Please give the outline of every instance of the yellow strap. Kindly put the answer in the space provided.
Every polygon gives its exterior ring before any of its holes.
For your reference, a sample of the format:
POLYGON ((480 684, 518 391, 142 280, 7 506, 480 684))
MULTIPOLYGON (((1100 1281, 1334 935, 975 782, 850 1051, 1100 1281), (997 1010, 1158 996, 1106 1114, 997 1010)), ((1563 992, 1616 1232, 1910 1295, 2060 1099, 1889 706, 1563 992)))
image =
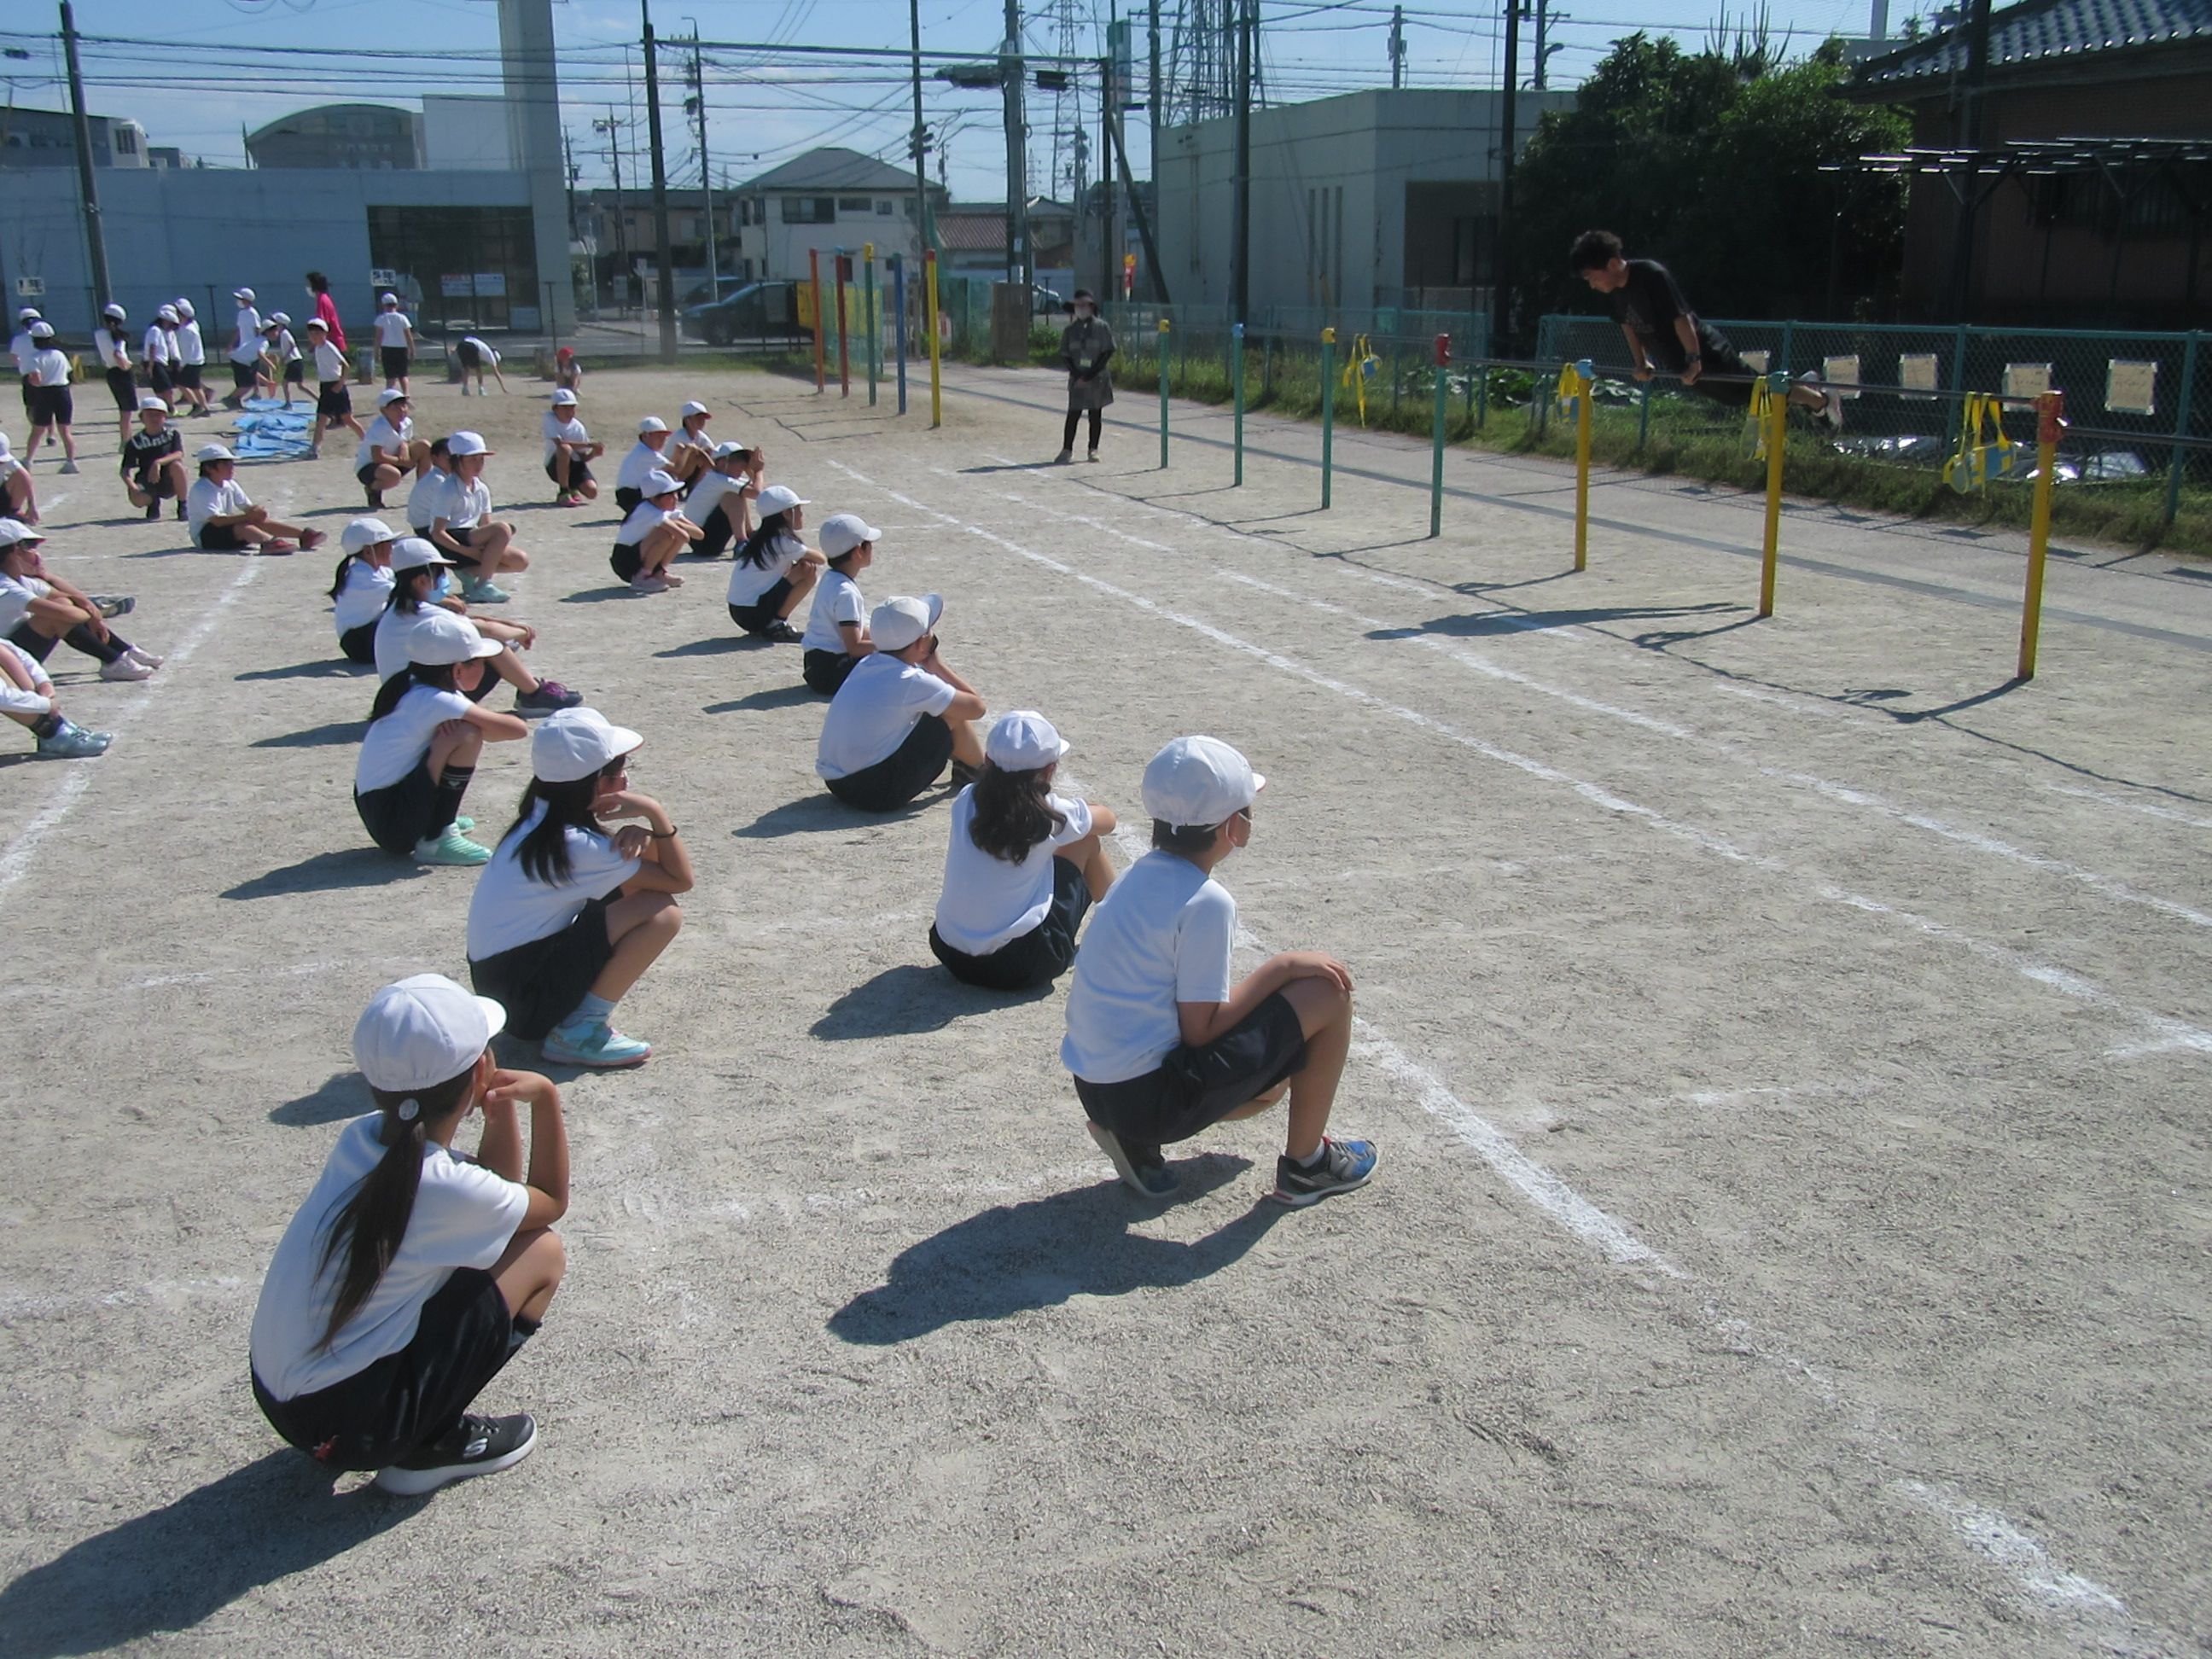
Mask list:
POLYGON ((1373 352, 1368 336, 1361 334, 1355 336, 1342 373, 1342 380, 1345 387, 1355 394, 1359 421, 1364 428, 1366 422, 1365 385, 1379 359, 1373 352))
POLYGON ((1768 454, 1771 412, 1773 398, 1766 380, 1762 377, 1753 380, 1749 406, 1747 438, 1753 459, 1764 461, 1768 454))

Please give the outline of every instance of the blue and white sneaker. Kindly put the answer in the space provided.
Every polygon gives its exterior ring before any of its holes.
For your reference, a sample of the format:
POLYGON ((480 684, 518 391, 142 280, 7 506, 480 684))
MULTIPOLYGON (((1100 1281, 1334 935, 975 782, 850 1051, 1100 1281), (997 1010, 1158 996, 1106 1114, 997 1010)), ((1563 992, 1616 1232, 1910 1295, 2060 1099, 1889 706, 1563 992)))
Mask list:
POLYGON ((423 839, 416 844, 412 855, 418 863, 454 866, 474 866, 488 863, 493 856, 493 850, 467 838, 457 822, 447 826, 438 836, 423 839))
POLYGON ((497 604, 508 602, 512 596, 488 580, 481 578, 465 579, 462 586, 462 596, 465 601, 473 604, 497 604))
POLYGON ((1087 1119, 1085 1127, 1096 1144, 1109 1157, 1123 1184, 1140 1196, 1154 1200, 1167 1198, 1179 1188, 1179 1178, 1166 1165, 1159 1146, 1127 1140, 1114 1131, 1087 1119))
POLYGON ((65 720, 61 728, 48 736, 37 739, 36 756, 42 759, 68 759, 95 757, 105 753, 112 742, 112 734, 91 731, 65 720))
POLYGON ((1340 1140, 1324 1137, 1318 1162, 1308 1168, 1285 1154, 1278 1157, 1276 1187, 1271 1196, 1279 1203, 1295 1207, 1307 1206, 1330 1194, 1356 1189, 1370 1179, 1377 1162, 1377 1152, 1371 1142, 1351 1139, 1340 1140))
POLYGON ((547 1061, 596 1068, 619 1068, 642 1065, 653 1052, 648 1043, 622 1035, 605 1023, 596 1022, 589 1025, 556 1027, 542 1042, 542 1055, 547 1061))

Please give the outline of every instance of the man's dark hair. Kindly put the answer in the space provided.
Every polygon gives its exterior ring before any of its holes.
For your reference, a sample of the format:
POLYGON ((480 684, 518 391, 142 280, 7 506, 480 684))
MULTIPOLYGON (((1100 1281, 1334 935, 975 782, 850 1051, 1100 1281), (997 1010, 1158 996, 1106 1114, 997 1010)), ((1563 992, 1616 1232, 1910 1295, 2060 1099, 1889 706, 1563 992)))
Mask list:
POLYGON ((1152 821, 1152 844, 1153 848, 1188 856, 1204 854, 1213 846, 1219 825, 1196 826, 1174 825, 1156 818, 1152 821))
POLYGON ((1572 245, 1570 255, 1570 271, 1578 276, 1588 270, 1604 268, 1614 258, 1623 256, 1623 245, 1619 236, 1608 231, 1591 229, 1578 235, 1572 245))

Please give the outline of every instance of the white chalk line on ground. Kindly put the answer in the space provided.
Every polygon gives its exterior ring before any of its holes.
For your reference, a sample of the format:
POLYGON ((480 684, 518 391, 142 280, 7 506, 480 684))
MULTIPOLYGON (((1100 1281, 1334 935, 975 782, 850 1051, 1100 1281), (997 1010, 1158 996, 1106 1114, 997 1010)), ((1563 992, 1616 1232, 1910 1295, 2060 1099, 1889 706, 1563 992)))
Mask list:
POLYGON ((2130 799, 2082 787, 2046 781, 2040 786, 2046 792, 2083 799, 2200 830, 2212 830, 2212 817, 2200 817, 2157 803, 2130 799))
MULTIPOLYGON (((0 858, 0 901, 26 877, 40 847, 86 793, 102 760, 74 762, 53 796, 0 858)), ((162 677, 183 666, 210 635, 224 612, 258 575, 262 567, 258 559, 250 559, 190 631, 166 653, 165 665, 106 725, 119 738, 151 702, 162 677)))

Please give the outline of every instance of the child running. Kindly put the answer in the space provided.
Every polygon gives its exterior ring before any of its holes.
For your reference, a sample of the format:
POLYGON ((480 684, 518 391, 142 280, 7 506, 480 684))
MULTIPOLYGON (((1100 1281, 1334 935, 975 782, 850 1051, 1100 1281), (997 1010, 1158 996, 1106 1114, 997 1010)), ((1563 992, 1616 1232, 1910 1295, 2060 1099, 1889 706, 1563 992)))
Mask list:
POLYGON ((265 344, 263 336, 264 322, 258 310, 256 293, 249 287, 234 290, 232 296, 236 307, 232 341, 228 354, 233 378, 233 388, 221 399, 225 407, 234 411, 242 409, 246 398, 256 391, 262 378, 261 362, 265 344))
POLYGON ((27 307, 19 310, 16 331, 9 338, 9 351, 18 374, 21 398, 27 417, 32 413, 32 384, 29 379, 30 362, 37 349, 32 333, 33 326, 42 319, 38 308, 27 307))
POLYGON ((684 515, 678 504, 682 491, 677 479, 657 468, 643 476, 641 501, 627 515, 609 557, 614 574, 639 593, 656 593, 683 586, 684 579, 671 573, 669 567, 676 555, 701 537, 701 528, 684 515))
POLYGON ((541 678, 525 664, 520 653, 532 648, 538 635, 531 625, 516 620, 468 617, 465 601, 450 591, 452 562, 429 542, 411 537, 396 541, 389 558, 393 580, 385 613, 377 619, 371 646, 380 679, 388 679, 405 668, 409 659, 407 639, 413 628, 427 617, 443 614, 466 617, 483 635, 505 647, 489 660, 491 672, 466 690, 471 701, 481 701, 500 680, 515 688, 514 712, 526 718, 580 704, 581 696, 553 679, 541 678))
POLYGON ((340 533, 343 555, 335 568, 333 585, 329 591, 340 650, 349 661, 366 665, 374 664, 376 628, 388 605, 396 579, 390 565, 397 536, 391 527, 377 518, 363 517, 350 521, 340 533))
POLYGON ((44 565, 41 550, 44 538, 29 527, 12 520, 0 520, 0 636, 43 665, 58 641, 100 662, 100 678, 107 681, 137 682, 147 679, 162 665, 163 658, 131 645, 110 628, 97 601, 44 565))
POLYGON ((348 368, 344 351, 331 339, 327 325, 319 316, 307 323, 308 351, 314 363, 318 386, 317 413, 311 434, 309 459, 319 458, 323 434, 343 425, 358 438, 366 438, 364 430, 355 416, 346 378, 348 368))
POLYGON ((485 709, 470 698, 489 672, 484 659, 500 653, 501 643, 484 638, 469 619, 432 610, 406 632, 407 665, 380 684, 357 762, 354 787, 356 808, 373 842, 388 854, 434 866, 475 866, 489 861, 492 850, 470 839, 456 821, 484 743, 525 738, 530 728, 520 716, 485 709))
POLYGON ((463 598, 471 604, 503 604, 512 597, 492 580, 500 573, 519 573, 529 568, 530 556, 514 543, 514 525, 491 518, 491 494, 483 475, 492 454, 480 433, 461 429, 447 440, 451 480, 435 505, 429 539, 453 556, 463 576, 463 598))
POLYGON ((882 533, 854 514, 839 514, 824 520, 819 537, 826 568, 815 590, 807 626, 802 636, 802 677, 808 686, 823 695, 834 696, 858 663, 875 649, 868 628, 867 611, 856 577, 872 564, 874 544, 882 533))
POLYGON ((1160 1150, 1218 1121, 1254 1116, 1290 1092, 1288 1132, 1272 1196, 1283 1204, 1302 1206, 1365 1183, 1377 1162, 1371 1143, 1325 1135, 1352 1026, 1349 969, 1334 957, 1311 951, 1277 955, 1232 985, 1237 904, 1212 872, 1251 838, 1254 803, 1265 781, 1231 744, 1201 735, 1171 741, 1146 766, 1141 787, 1154 848, 1124 872, 1093 914, 1074 965, 1061 1054, 1087 1115, 1090 1133, 1128 1187, 1146 1198, 1165 1197, 1178 1185, 1160 1150))
POLYGON ((41 661, 4 641, 0 641, 0 714, 30 731, 36 739, 35 757, 41 759, 93 758, 106 752, 114 738, 112 733, 92 731, 76 725, 61 713, 59 697, 41 661))
POLYGON ((327 538, 321 531, 275 520, 266 508, 254 505, 235 478, 236 456, 226 446, 213 442, 194 452, 199 474, 186 495, 186 514, 192 544, 204 550, 288 556, 301 548, 313 551, 327 538))
POLYGON ((173 307, 161 306, 142 337, 140 353, 146 374, 149 390, 171 402, 174 409, 178 356, 174 337, 179 320, 173 307))
POLYGON ((73 428, 73 396, 70 387, 70 360, 57 348, 55 330, 41 319, 31 325, 29 331, 33 348, 27 378, 29 388, 31 422, 24 459, 34 460, 40 445, 56 436, 65 456, 60 472, 73 475, 79 471, 75 453, 73 428))
POLYGON ((635 732, 611 725, 595 709, 578 708, 554 715, 538 728, 532 744, 532 775, 514 819, 479 879, 469 911, 466 945, 473 985, 507 1006, 515 1036, 540 1040, 548 1061, 601 1068, 641 1065, 652 1053, 651 1044, 618 1033, 611 1024, 615 1006, 678 935, 683 919, 676 897, 693 887, 692 865, 676 826, 658 801, 629 787, 627 763, 643 741, 635 732), (624 817, 642 823, 608 828, 624 817))
POLYGON ((304 395, 306 363, 303 350, 292 331, 288 313, 280 311, 272 313, 264 326, 267 356, 277 368, 283 406, 288 410, 292 407, 294 388, 298 386, 304 395))
POLYGON ((100 325, 94 332, 94 349, 117 410, 118 420, 118 446, 126 442, 131 434, 131 423, 140 404, 130 342, 126 329, 127 313, 122 306, 111 303, 103 308, 100 325))
POLYGON ((641 420, 638 428, 638 441, 622 460, 617 471, 615 498, 617 507, 625 514, 632 512, 643 498, 643 487, 647 474, 665 470, 663 452, 668 442, 670 428, 659 416, 647 416, 641 420))
POLYGON ((545 445, 544 471, 557 489, 554 505, 564 507, 580 507, 588 499, 596 499, 599 490, 589 464, 605 453, 605 445, 592 441, 579 416, 580 399, 576 392, 565 385, 552 394, 550 407, 541 422, 545 445))
POLYGON ((1106 896, 1115 878, 1102 842, 1117 823, 1111 810, 1050 793, 1056 769, 1069 747, 1042 714, 1018 710, 996 720, 985 740, 985 765, 954 800, 943 885, 928 939, 933 952, 956 978, 982 988, 1013 992, 1050 984, 1077 958, 1077 932, 1090 905, 1106 896))
POLYGON ((956 783, 970 782, 986 757, 972 723, 987 713, 983 699, 942 660, 934 631, 943 611, 942 598, 894 596, 875 609, 869 623, 875 649, 857 665, 832 700, 818 743, 816 769, 831 793, 858 810, 879 813, 897 811, 933 784, 951 760, 956 783))
POLYGON ((173 501, 176 518, 183 521, 187 516, 186 501, 191 486, 185 471, 181 434, 169 424, 167 403, 149 392, 139 395, 137 406, 140 430, 131 434, 119 456, 119 471, 131 506, 143 508, 147 520, 158 520, 162 500, 173 501))
POLYGON ((750 453, 740 444, 727 441, 714 447, 708 466, 701 473, 685 499, 684 515, 701 526, 703 535, 690 550, 700 557, 719 557, 735 542, 740 544, 750 537, 752 523, 750 502, 757 490, 747 470, 750 453))
POLYGON ((475 376, 477 396, 486 396, 483 377, 487 368, 499 380, 503 396, 508 393, 508 388, 505 381, 499 353, 480 337, 472 335, 464 337, 456 347, 456 360, 459 373, 461 394, 470 395, 470 376, 475 376))
POLYGON ((732 619, 743 631, 780 643, 798 643, 804 636, 789 624, 788 618, 811 593, 823 567, 823 556, 806 548, 799 533, 804 527, 804 508, 809 502, 780 484, 763 490, 758 497, 759 520, 737 554, 726 598, 732 619))
POLYGON ((281 1437, 332 1471, 374 1470, 381 1491, 408 1497, 513 1467, 534 1449, 537 1426, 529 1413, 487 1418, 467 1409, 539 1327, 566 1268, 563 1243, 551 1228, 569 1201, 568 1150, 557 1088, 542 1074, 500 1069, 489 1047, 505 1023, 504 1011, 440 975, 422 974, 386 987, 373 997, 353 1031, 352 1051, 378 1109, 343 1127, 315 1185, 276 1245, 252 1322, 249 1359, 254 1400, 281 1437), (471 1111, 484 1120, 475 1158, 455 1153, 453 1142, 471 1111), (519 1113, 531 1115, 526 1169, 519 1113))
POLYGON ((178 322, 173 336, 176 389, 183 394, 179 411, 185 406, 204 416, 210 412, 209 396, 203 381, 206 348, 195 311, 188 299, 180 297, 171 302, 178 322))

